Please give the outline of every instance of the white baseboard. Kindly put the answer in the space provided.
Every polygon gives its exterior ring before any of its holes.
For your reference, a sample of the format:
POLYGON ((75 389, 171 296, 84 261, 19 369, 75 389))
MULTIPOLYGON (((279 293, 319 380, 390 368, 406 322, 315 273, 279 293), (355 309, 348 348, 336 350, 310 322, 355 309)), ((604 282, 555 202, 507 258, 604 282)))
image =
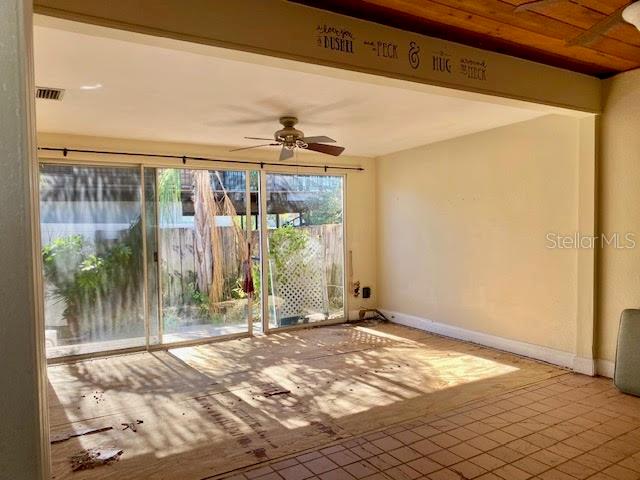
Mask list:
POLYGON ((597 373, 603 375, 595 366, 595 360, 579 357, 572 353, 532 344, 465 329, 398 312, 386 310, 381 310, 392 322, 441 335, 471 342, 542 361, 572 370, 579 373, 592 376, 597 373))
POLYGON ((595 376, 597 373, 596 364, 596 360, 590 358, 586 358, 575 356, 573 365, 572 370, 576 372, 591 376, 595 376))
POLYGON ((599 359, 596 362, 596 374, 604 377, 613 378, 615 369, 615 362, 607 360, 599 359))

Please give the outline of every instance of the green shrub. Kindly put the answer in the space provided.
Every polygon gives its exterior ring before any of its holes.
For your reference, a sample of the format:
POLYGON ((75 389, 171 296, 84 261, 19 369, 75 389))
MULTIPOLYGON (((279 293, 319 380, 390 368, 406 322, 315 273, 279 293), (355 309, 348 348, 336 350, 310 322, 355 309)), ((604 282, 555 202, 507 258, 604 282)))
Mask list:
POLYGON ((136 222, 128 231, 124 239, 98 253, 96 248, 89 244, 82 235, 71 235, 54 239, 42 249, 44 277, 48 284, 54 297, 64 301, 66 306, 63 314, 73 337, 80 334, 80 323, 82 314, 100 298, 119 293, 132 282, 139 282, 141 261, 134 253, 139 246, 139 222, 136 222))

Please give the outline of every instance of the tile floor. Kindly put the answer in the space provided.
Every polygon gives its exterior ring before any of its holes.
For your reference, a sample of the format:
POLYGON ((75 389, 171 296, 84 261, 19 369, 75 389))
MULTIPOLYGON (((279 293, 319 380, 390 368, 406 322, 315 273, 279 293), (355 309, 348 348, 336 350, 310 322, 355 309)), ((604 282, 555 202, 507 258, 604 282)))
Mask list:
POLYGON ((229 480, 299 480, 303 479, 346 480, 421 479, 444 480, 474 479, 483 480, 523 480, 528 479, 561 480, 589 479, 598 480, 625 480, 640 479, 640 398, 625 395, 617 391, 610 380, 568 373, 515 391, 471 403, 438 416, 418 418, 411 422, 352 438, 293 457, 254 467, 250 470, 219 477, 229 480))

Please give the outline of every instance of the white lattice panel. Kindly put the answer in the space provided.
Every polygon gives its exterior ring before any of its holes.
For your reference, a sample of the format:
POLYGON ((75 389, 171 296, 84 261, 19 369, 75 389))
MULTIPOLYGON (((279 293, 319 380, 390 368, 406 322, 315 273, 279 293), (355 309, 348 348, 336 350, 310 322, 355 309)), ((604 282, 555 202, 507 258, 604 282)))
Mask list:
POLYGON ((283 301, 279 308, 279 318, 295 317, 300 315, 304 316, 315 313, 328 314, 328 305, 326 281, 324 263, 324 248, 320 236, 309 236, 306 248, 298 253, 287 258, 279 275, 278 290, 277 294, 283 301))

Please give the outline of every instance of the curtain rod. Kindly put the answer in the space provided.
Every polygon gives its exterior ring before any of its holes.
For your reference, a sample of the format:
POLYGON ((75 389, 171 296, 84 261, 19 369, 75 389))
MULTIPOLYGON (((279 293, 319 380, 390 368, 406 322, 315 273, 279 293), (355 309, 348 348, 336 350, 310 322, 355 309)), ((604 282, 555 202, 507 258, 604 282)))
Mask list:
POLYGON ((256 161, 240 160, 218 159, 205 157, 172 155, 170 154, 153 154, 134 152, 122 152, 97 150, 79 149, 59 147, 38 147, 38 150, 62 152, 64 157, 73 152, 78 153, 113 155, 140 156, 161 158, 180 159, 184 165, 189 160, 205 161, 238 164, 259 165, 261 169, 266 165, 271 166, 281 166, 301 168, 322 168, 325 172, 329 170, 343 170, 364 171, 363 167, 334 166, 326 165, 314 165, 256 161))

